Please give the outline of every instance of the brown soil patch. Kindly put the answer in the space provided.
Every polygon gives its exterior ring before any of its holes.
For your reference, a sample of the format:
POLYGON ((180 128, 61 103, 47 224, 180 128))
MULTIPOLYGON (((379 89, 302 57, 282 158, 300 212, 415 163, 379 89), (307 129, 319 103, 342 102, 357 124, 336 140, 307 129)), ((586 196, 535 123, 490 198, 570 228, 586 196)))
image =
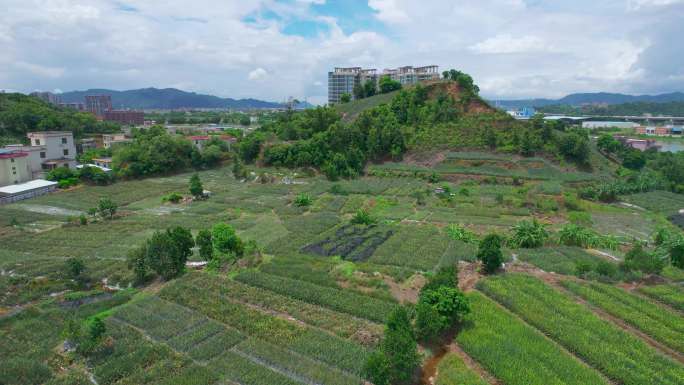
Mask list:
POLYGON ((441 152, 427 153, 409 153, 404 156, 403 163, 411 165, 420 166, 431 168, 442 162, 446 160, 447 151, 439 151, 441 152))
POLYGON ((477 262, 470 263, 472 262, 459 261, 458 270, 458 286, 460 290, 465 292, 473 290, 478 281, 484 276, 479 272, 481 264, 477 262))
POLYGON ((384 282, 389 286, 391 294, 395 298, 401 303, 417 303, 418 298, 421 288, 425 285, 427 281, 423 275, 419 274, 415 274, 402 283, 398 283, 388 276, 383 277, 384 282))

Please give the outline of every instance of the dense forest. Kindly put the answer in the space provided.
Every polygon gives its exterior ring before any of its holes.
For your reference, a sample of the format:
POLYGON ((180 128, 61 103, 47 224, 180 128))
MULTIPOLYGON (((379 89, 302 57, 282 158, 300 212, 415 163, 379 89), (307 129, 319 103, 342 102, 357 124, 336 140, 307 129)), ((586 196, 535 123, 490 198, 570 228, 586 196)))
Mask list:
POLYGON ((331 179, 354 177, 362 173, 367 162, 398 160, 410 149, 418 151, 445 148, 483 148, 528 156, 543 153, 564 158, 582 165, 587 165, 589 154, 589 138, 584 131, 560 132, 566 128, 560 123, 536 119, 530 124, 517 122, 504 113, 494 110, 477 95, 479 90, 468 75, 458 71, 446 72, 447 78, 441 82, 402 89, 391 101, 363 111, 353 122, 345 123, 333 108, 321 107, 297 113, 290 111, 282 114, 274 121, 261 127, 256 133, 245 138, 240 144, 241 159, 248 163, 256 160, 263 145, 262 162, 267 165, 291 167, 316 167, 331 179))
POLYGON ((80 137, 87 133, 117 132, 121 127, 116 123, 98 121, 92 114, 54 106, 47 103, 37 98, 16 93, 0 94, 0 145, 4 143, 25 141, 26 132, 52 130, 69 131, 73 132, 75 137, 80 137))

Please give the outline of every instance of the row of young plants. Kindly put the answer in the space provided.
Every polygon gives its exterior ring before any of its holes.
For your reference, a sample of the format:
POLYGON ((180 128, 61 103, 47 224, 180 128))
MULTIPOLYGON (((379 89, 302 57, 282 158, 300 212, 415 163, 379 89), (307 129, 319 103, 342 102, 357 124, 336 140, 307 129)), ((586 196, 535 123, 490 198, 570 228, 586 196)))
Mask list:
MULTIPOLYGON (((248 303, 282 313, 286 313, 306 323, 328 331, 343 338, 349 338, 361 330, 368 332, 371 338, 368 344, 380 337, 382 330, 378 324, 366 321, 345 313, 335 311, 283 295, 258 287, 249 285, 233 280, 226 279, 222 282, 230 291, 233 298, 238 301, 248 303)), ((197 284, 201 284, 203 277, 195 274, 191 279, 197 284)))
POLYGON ((447 353, 439 363, 437 369, 437 377, 435 381, 435 385, 451 385, 455 384, 464 385, 486 385, 489 383, 484 380, 476 373, 466 366, 463 360, 459 356, 454 353, 447 353))
POLYGON ((222 378, 232 382, 247 385, 298 385, 301 383, 283 374, 254 361, 235 351, 230 350, 224 352, 208 363, 208 366, 221 375, 222 378))
POLYGON ((330 385, 357 385, 362 382, 360 378, 349 374, 304 356, 299 355, 287 350, 266 342, 251 338, 242 342, 235 347, 236 351, 274 368, 286 373, 291 373, 293 377, 306 383, 312 383, 330 385))
POLYGON ((396 304, 378 299, 330 287, 326 287, 299 280, 272 275, 251 270, 247 270, 237 275, 235 279, 246 284, 259 287, 290 297, 320 306, 349 314, 376 322, 384 322, 396 304))
POLYGON ((276 345, 315 359, 354 374, 359 374, 368 352, 365 348, 352 342, 313 328, 304 326, 255 310, 244 304, 233 302, 231 291, 222 284, 222 279, 208 275, 204 275, 204 280, 199 284, 191 284, 183 279, 174 281, 160 292, 161 297, 192 309, 236 329, 246 335, 266 341, 276 345))
POLYGON ((669 306, 684 313, 684 291, 678 286, 674 284, 662 284, 664 285, 647 286, 643 286, 638 289, 639 292, 653 299, 669 306))
POLYGON ((677 313, 655 304, 638 295, 634 295, 616 287, 598 283, 583 284, 568 280, 561 283, 567 289, 610 314, 623 320, 667 346, 680 352, 684 352, 684 317, 677 313))
POLYGON ((486 294, 603 373, 613 381, 627 385, 639 385, 649 383, 668 385, 679 384, 684 376, 684 366, 660 353, 635 336, 600 318, 585 306, 575 303, 573 299, 533 277, 520 274, 508 274, 487 279, 479 282, 477 287, 486 294))
POLYGON ((515 385, 546 385, 550 384, 577 385, 601 385, 609 384, 597 372, 584 365, 574 357, 563 350, 543 335, 491 300, 477 292, 468 294, 472 311, 466 318, 455 340, 469 356, 475 359, 491 374, 506 384, 515 385))

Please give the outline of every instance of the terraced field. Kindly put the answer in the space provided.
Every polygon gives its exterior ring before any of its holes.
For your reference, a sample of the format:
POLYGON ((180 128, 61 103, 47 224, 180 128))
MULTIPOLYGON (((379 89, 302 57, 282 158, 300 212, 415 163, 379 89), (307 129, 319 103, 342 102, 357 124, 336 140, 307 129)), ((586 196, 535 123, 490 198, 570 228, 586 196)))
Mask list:
MULTIPOLYGON (((260 385, 283 384, 362 384, 365 360, 381 343, 387 317, 395 307, 417 301, 421 286, 441 267, 458 265, 472 312, 449 334, 444 359, 428 343, 420 347, 422 363, 434 363, 433 384, 680 384, 684 369, 673 354, 683 350, 681 270, 668 266, 657 286, 639 285, 635 292, 574 279, 558 289, 526 274, 501 273, 488 279, 477 273, 477 244, 454 239, 446 226, 458 223, 479 237, 492 231, 508 235, 511 226, 532 216, 550 224, 551 231, 567 221, 568 209, 563 206, 564 196, 583 175, 559 178, 559 167, 540 159, 509 161, 507 156, 482 153, 450 153, 439 170, 452 175, 470 173, 482 178, 525 171, 524 181, 453 179, 433 183, 420 175, 366 177, 333 183, 318 177, 295 177, 295 183, 281 183, 282 170, 266 170, 278 177, 274 183, 237 182, 226 167, 199 173, 212 197, 207 200, 174 204, 162 203, 161 196, 174 191, 185 193, 189 174, 120 183, 107 187, 83 187, 0 208, 0 339, 11 343, 0 343, 0 384, 110 384, 225 384, 260 385), (144 287, 126 289, 134 280, 125 258, 156 230, 181 225, 195 233, 221 221, 232 225, 244 241, 255 241, 262 253, 257 260, 237 263, 227 269, 191 271, 169 282, 157 280, 144 287), (65 352, 62 333, 72 317, 80 321, 95 316, 105 320, 108 345, 85 360, 75 360, 73 353, 65 352), (84 226, 66 222, 72 214, 86 211, 105 195, 119 203, 119 215, 113 220, 91 222, 84 226), (65 260, 79 256, 85 264, 86 283, 80 284, 66 274, 65 260), (368 226, 349 223, 360 208, 366 210, 376 222, 368 226), (293 201, 302 192, 311 195, 312 205, 297 208, 293 201), (623 324, 605 320, 606 313, 623 324)), ((595 266, 603 258, 582 249, 555 245, 551 239, 544 248, 506 250, 506 268, 523 270, 542 277, 572 275, 579 261, 595 266)), ((637 209, 601 205, 600 213, 592 216, 594 229, 615 234, 637 209)), ((663 213, 649 212, 650 218, 664 219, 663 213)), ((192 260, 201 259, 195 250, 192 260)))

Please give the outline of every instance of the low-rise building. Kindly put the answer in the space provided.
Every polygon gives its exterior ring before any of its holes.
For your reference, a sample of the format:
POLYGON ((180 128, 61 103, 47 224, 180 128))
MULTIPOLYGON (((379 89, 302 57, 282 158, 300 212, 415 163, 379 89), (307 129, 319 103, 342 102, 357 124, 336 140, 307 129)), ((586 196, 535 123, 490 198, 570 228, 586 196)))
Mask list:
POLYGON ((28 157, 28 153, 12 149, 0 149, 0 186, 3 186, 22 183, 32 179, 32 174, 29 166, 28 157))
POLYGON ((124 125, 135 126, 140 126, 145 124, 144 115, 143 111, 124 110, 109 110, 103 112, 103 116, 105 121, 110 121, 117 122, 124 125))
POLYGON ((117 134, 103 134, 102 137, 103 147, 107 149, 111 148, 117 145, 129 143, 133 140, 126 137, 126 135, 122 133, 117 134))
POLYGON ((61 166, 72 168, 76 167, 76 149, 73 138, 73 133, 66 131, 45 131, 41 132, 29 132, 27 136, 31 142, 29 146, 18 144, 5 146, 5 149, 26 153, 27 161, 31 175, 33 179, 42 177, 45 172, 61 166))
POLYGON ((37 179, 28 182, 1 187, 0 188, 0 204, 5 204, 14 202, 46 194, 53 191, 57 188, 58 183, 41 179, 37 179))
POLYGON ((200 150, 201 150, 206 146, 209 141, 213 139, 217 139, 227 144, 229 148, 234 143, 238 140, 234 137, 229 135, 197 135, 193 136, 186 137, 190 142, 200 150))
POLYGON ((111 156, 106 158, 93 158, 91 163, 101 168, 111 170, 112 168, 112 160, 111 156))
POLYGON ((637 134, 644 135, 666 136, 672 133, 671 127, 665 126, 638 126, 635 130, 637 134))
POLYGON ((91 137, 89 138, 84 138, 78 141, 77 146, 77 150, 79 154, 82 154, 89 150, 95 149, 98 148, 98 144, 96 139, 95 137, 91 137))
POLYGON ((590 129, 605 128, 621 128, 630 129, 634 128, 639 125, 633 122, 615 121, 586 121, 582 123, 582 127, 590 129))

